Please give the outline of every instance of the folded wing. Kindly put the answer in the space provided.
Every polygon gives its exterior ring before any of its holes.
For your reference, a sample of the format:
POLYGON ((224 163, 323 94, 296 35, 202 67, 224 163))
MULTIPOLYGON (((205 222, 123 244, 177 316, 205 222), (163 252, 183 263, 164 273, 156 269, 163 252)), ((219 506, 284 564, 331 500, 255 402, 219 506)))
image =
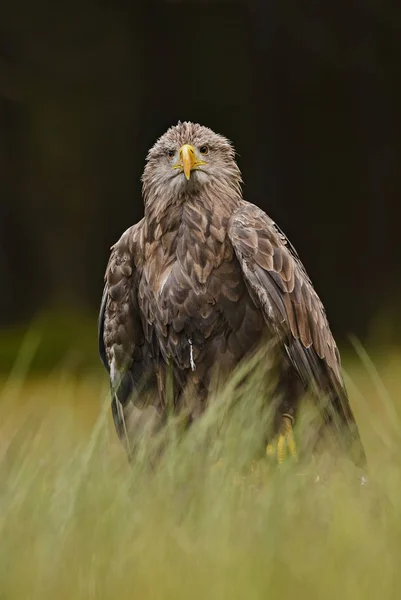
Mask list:
POLYGON ((135 258, 140 244, 140 223, 128 229, 113 247, 105 275, 105 282, 98 323, 98 338, 99 352, 103 363, 109 373, 113 397, 112 402, 113 415, 117 431, 121 439, 124 435, 124 414, 122 409, 132 397, 133 393, 141 391, 149 382, 152 372, 149 349, 144 336, 137 299, 138 270, 135 258))
POLYGON ((324 308, 295 250, 278 227, 264 212, 254 205, 244 202, 231 218, 228 233, 243 272, 250 293, 255 302, 262 310, 267 324, 282 341, 283 346, 306 388, 312 391, 317 399, 326 396, 329 400, 323 411, 326 422, 339 421, 342 430, 338 432, 343 443, 349 448, 351 443, 357 446, 354 456, 355 463, 363 464, 365 457, 342 377, 339 352, 329 327, 324 308))

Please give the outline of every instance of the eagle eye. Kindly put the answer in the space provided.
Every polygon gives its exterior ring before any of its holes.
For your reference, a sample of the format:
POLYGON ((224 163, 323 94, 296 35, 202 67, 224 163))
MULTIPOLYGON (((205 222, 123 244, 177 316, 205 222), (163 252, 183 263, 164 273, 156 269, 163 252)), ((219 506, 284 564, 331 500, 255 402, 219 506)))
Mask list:
POLYGON ((208 154, 209 150, 208 146, 206 145, 204 145, 200 147, 200 150, 199 148, 201 154, 206 155, 208 154))
POLYGON ((174 157, 175 153, 176 152, 172 149, 169 149, 167 152, 167 154, 170 159, 174 157))

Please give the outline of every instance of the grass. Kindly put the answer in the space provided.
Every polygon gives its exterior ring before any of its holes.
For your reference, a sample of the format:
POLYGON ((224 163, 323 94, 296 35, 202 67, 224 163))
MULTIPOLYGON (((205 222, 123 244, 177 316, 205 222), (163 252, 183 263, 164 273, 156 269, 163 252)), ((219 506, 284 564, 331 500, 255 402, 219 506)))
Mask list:
POLYGON ((322 466, 313 462, 276 469, 264 458, 251 462, 265 426, 258 413, 264 394, 257 377, 236 396, 231 387, 184 439, 178 440, 173 424, 164 434, 171 441, 158 469, 150 469, 148 457, 154 446, 144 439, 133 465, 129 467, 113 430, 107 399, 107 383, 102 372, 92 371, 75 376, 62 367, 39 379, 28 376, 26 366, 35 350, 35 338, 28 338, 14 369, 0 392, 0 599, 175 599, 265 599, 286 598, 374 600, 400 597, 401 514, 400 425, 401 356, 395 352, 377 363, 377 371, 360 348, 359 358, 346 365, 348 388, 371 464, 370 483, 362 487, 352 467, 333 470, 320 484, 314 478, 322 466))

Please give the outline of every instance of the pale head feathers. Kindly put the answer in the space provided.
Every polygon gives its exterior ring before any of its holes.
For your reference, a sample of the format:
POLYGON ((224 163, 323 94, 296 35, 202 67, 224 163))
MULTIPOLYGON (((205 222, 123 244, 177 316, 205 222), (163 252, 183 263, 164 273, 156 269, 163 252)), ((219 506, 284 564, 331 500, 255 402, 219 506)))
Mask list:
POLYGON ((190 122, 179 123, 169 128, 166 133, 159 138, 148 153, 147 160, 142 179, 145 210, 158 206, 159 210, 167 209, 169 205, 174 205, 185 202, 187 198, 208 198, 209 203, 232 201, 234 207, 242 199, 241 188, 241 174, 235 159, 235 152, 233 146, 229 140, 223 136, 214 132, 209 128, 190 122), (194 147, 196 157, 206 163, 192 171, 190 179, 186 179, 183 172, 173 168, 178 161, 180 148, 187 143, 194 147), (203 148, 207 147, 207 154, 202 154, 203 148))

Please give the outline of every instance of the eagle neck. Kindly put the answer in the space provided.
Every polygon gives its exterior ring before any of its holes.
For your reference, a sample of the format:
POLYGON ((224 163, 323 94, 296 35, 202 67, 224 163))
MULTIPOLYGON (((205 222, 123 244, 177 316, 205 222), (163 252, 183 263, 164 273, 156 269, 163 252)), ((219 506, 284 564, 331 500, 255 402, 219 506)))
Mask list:
POLYGON ((208 216, 219 215, 219 218, 229 218, 238 207, 243 199, 239 193, 225 194, 220 190, 214 190, 202 189, 200 191, 184 194, 173 201, 157 207, 155 205, 149 206, 145 214, 149 226, 161 229, 161 232, 166 233, 181 228, 179 227, 184 223, 191 228, 191 216, 194 212, 208 216))

